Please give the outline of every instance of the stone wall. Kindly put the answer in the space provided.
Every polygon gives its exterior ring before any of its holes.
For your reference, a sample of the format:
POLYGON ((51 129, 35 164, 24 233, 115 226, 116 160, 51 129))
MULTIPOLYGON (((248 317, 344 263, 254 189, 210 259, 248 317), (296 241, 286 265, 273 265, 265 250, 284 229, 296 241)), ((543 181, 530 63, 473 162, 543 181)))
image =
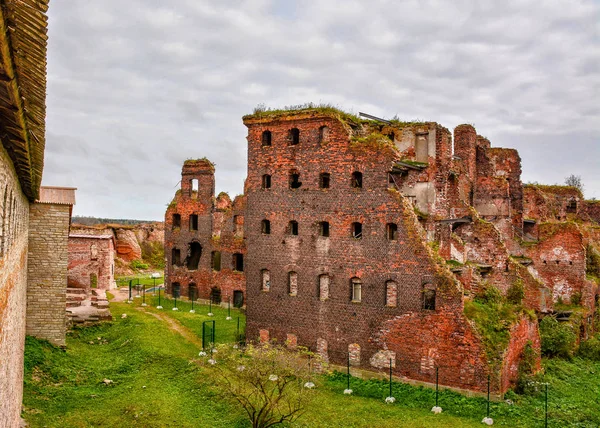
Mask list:
POLYGON ((115 249, 113 235, 75 235, 71 234, 68 239, 68 272, 67 283, 69 287, 86 289, 89 294, 93 288, 107 290, 113 289, 116 285, 114 279, 114 257, 115 249))
POLYGON ((23 360, 25 327, 27 276, 28 224, 29 203, 23 194, 16 174, 9 158, 2 145, 0 145, 0 427, 18 427, 21 409, 23 376, 23 360))
POLYGON ((66 330, 65 321, 68 254, 67 253, 71 206, 66 205, 39 203, 33 203, 30 209, 29 221, 30 225, 29 236, 27 309, 27 334, 47 340, 56 345, 64 346, 66 330))

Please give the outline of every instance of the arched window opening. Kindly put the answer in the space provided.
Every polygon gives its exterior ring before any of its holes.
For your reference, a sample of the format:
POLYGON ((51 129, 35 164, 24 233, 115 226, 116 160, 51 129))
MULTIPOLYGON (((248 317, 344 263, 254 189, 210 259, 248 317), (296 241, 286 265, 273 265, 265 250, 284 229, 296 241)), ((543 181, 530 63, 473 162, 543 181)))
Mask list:
POLYGON ((210 296, 211 301, 216 304, 220 304, 222 300, 222 293, 220 288, 216 286, 212 286, 214 287, 211 287, 210 296))
POLYGON ((423 310, 435 310, 436 306, 436 292, 432 284, 425 284, 423 287, 423 310))
POLYGON ((264 130, 262 134, 262 146, 271 146, 272 144, 272 136, 271 131, 267 130, 264 130))
POLYGON ((567 213, 576 213, 577 211, 577 201, 575 200, 570 200, 567 205, 566 210, 567 213))
POLYGON ((211 254, 211 266, 212 270, 216 271, 220 271, 221 269, 221 252, 219 251, 213 251, 211 254))
POLYGON ((271 230, 270 221, 265 219, 266 220, 262 220, 261 226, 261 230, 263 234, 270 234, 271 230))
POLYGON ((356 171, 352 173, 351 187, 356 188, 362 188, 363 184, 363 174, 360 172, 356 171))
POLYGON ((200 244, 194 241, 189 244, 189 254, 187 262, 187 270, 197 270, 198 268, 202 252, 202 248, 200 244))
POLYGON ((299 179, 300 175, 298 172, 294 171, 293 170, 290 174, 289 179, 289 185, 290 189, 296 189, 300 188, 302 184, 299 179))
POLYGON ((361 290, 362 286, 362 282, 359 278, 355 277, 351 279, 351 298, 352 302, 361 302, 362 298, 362 294, 361 290))
POLYGON ((398 230, 397 224, 393 223, 388 223, 386 226, 387 235, 387 239, 390 240, 397 240, 398 230))
POLYGON ((296 296, 297 294, 298 288, 297 277, 297 273, 292 271, 288 273, 288 291, 290 296, 296 296))
POLYGON ((291 235, 297 236, 299 233, 299 229, 298 222, 293 220, 289 222, 288 233, 291 235))
POLYGON ((172 285, 172 294, 173 298, 179 298, 180 296, 180 285, 178 282, 174 282, 172 285))
POLYGON ((270 189, 271 187, 271 175, 266 174, 262 176, 262 188, 265 189, 270 189))
POLYGON ((295 128, 294 128, 289 131, 290 143, 291 145, 295 145, 299 144, 300 140, 300 133, 299 129, 295 128))
POLYGON ((239 308, 243 307, 244 301, 244 296, 243 291, 239 290, 234 290, 233 293, 233 301, 234 307, 239 308))
POLYGON ((178 229, 181 227, 181 215, 176 213, 172 215, 172 228, 173 230, 178 229))
POLYGON ((329 128, 326 126, 321 126, 319 129, 319 141, 320 143, 324 143, 329 141, 329 128))
POLYGON ((321 173, 319 179, 319 187, 322 189, 328 189, 330 186, 330 174, 328 173, 321 173))
POLYGON ((194 179, 196 178, 190 180, 191 185, 190 186, 190 196, 194 199, 196 199, 198 196, 199 187, 199 183, 198 179, 194 179))
POLYGON ((271 284, 270 281, 270 271, 266 269, 262 269, 264 270, 261 270, 261 275, 262 281, 261 290, 266 292, 270 291, 271 284))
POLYGON ((237 237, 242 236, 243 234, 244 217, 241 215, 234 215, 233 218, 234 232, 237 237))
POLYGON ((391 280, 386 282, 386 306, 389 307, 397 307, 397 283, 391 280))
POLYGON ((325 300, 329 298, 329 290, 330 280, 329 275, 325 274, 321 274, 320 276, 319 274, 319 299, 321 300, 325 300))
POLYGON ((243 254, 239 253, 234 253, 232 259, 233 268, 235 271, 242 272, 244 271, 244 265, 243 254))
POLYGON ((362 239, 362 224, 358 222, 353 222, 351 228, 352 236, 356 239, 362 239))
POLYGON ((325 237, 329 237, 330 235, 330 226, 328 222, 324 221, 319 223, 319 232, 320 236, 325 237))

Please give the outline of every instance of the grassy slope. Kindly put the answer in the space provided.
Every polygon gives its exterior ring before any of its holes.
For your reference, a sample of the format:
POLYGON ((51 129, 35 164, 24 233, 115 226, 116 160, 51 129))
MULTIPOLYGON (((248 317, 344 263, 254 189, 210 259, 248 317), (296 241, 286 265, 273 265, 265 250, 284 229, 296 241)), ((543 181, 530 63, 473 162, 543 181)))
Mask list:
MULTIPOLYGON (((29 337, 26 348, 25 417, 33 427, 118 427, 129 426, 152 427, 248 427, 239 410, 216 396, 211 387, 210 372, 192 361, 197 358, 198 348, 165 328, 164 322, 135 309, 141 302, 137 298, 134 304, 115 303, 111 305, 116 318, 113 324, 78 330, 69 339, 66 353, 29 337), (114 385, 106 386, 101 383, 104 378, 114 380, 114 385), (98 336, 105 340, 108 344, 98 344, 98 336), (128 313, 126 320, 119 317, 122 313, 128 313)), ((485 400, 468 398, 448 391, 441 392, 440 405, 445 409, 442 415, 433 415, 429 411, 434 402, 433 391, 400 384, 394 386, 395 405, 386 405, 382 400, 387 394, 386 382, 352 379, 353 396, 346 396, 341 393, 346 386, 343 375, 334 375, 324 379, 324 386, 317 391, 317 403, 294 426, 307 427, 461 427, 481 426, 481 419, 485 414, 485 400)), ((600 364, 579 360, 571 362, 548 360, 545 364, 552 387, 550 401, 551 427, 577 426, 598 427, 600 421, 600 364)), ((521 398, 514 396, 515 405, 494 402, 491 409, 496 425, 517 427, 543 426, 543 396, 521 398)), ((224 321, 228 311, 213 307, 214 318, 206 317, 207 307, 201 305, 195 315, 183 311, 182 302, 177 302, 182 311, 168 311, 169 303, 164 302, 162 314, 176 319, 193 331, 200 332, 202 319, 217 320, 217 342, 234 335, 237 313, 232 311, 233 321, 224 321)), ((153 308, 145 308, 152 312, 159 312, 153 308)))

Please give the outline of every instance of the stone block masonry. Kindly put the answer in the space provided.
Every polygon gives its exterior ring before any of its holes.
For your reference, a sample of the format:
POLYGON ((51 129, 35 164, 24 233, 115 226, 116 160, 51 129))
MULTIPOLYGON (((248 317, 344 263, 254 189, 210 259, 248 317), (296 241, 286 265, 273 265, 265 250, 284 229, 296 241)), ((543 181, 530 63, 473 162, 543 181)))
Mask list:
POLYGON ((27 306, 27 334, 47 340, 56 345, 64 346, 66 331, 66 299, 68 252, 68 237, 72 206, 64 204, 35 203, 31 205, 29 219, 30 226, 29 243, 27 306))

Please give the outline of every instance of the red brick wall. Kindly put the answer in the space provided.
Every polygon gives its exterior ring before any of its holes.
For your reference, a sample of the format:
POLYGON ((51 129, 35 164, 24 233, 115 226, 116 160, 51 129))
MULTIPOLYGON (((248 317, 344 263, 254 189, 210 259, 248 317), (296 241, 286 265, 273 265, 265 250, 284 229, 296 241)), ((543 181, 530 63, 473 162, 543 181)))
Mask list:
POLYGON ((91 234, 90 237, 69 237, 68 244, 68 287, 84 288, 90 293, 91 281, 91 274, 95 274, 97 278, 97 289, 109 290, 115 287, 114 276, 114 246, 112 237, 108 238, 94 238, 91 234))
MULTIPOLYGON (((504 358, 501 379, 503 392, 511 387, 513 387, 518 376, 518 368, 522 357, 522 353, 527 343, 531 343, 534 350, 539 350, 541 346, 539 332, 537 325, 537 321, 524 317, 511 329, 511 337, 504 358)), ((535 372, 541 368, 541 362, 540 353, 536 352, 537 355, 534 368, 535 372)))
POLYGON ((226 302, 229 298, 233 299, 235 290, 245 293, 246 285, 244 272, 235 271, 232 260, 234 253, 246 254, 243 229, 245 209, 245 196, 237 197, 232 203, 227 195, 223 194, 214 199, 214 169, 208 160, 186 161, 182 170, 182 190, 177 192, 165 215, 165 256, 167 260, 165 272, 165 283, 168 293, 172 293, 172 283, 179 282, 181 296, 185 298, 189 296, 189 284, 197 285, 198 298, 209 299, 212 287, 220 289, 222 301, 226 302), (197 271, 188 269, 185 263, 190 242, 199 242, 202 248, 202 253, 197 271), (211 254, 215 251, 221 251, 221 271, 212 270, 211 254), (174 266, 172 256, 172 248, 180 249, 183 266, 174 266), (198 178, 199 184, 198 195, 191 195, 190 179, 198 178), (189 222, 190 215, 198 215, 198 231, 190 230, 189 222), (177 212, 181 217, 181 228, 173 228, 173 215, 177 212), (234 219, 238 225, 234 224, 234 219))
MULTIPOLYGON (((249 339, 256 339, 268 329, 271 338, 284 342, 289 334, 296 335, 298 344, 325 352, 330 362, 344 364, 350 347, 354 350, 356 364, 366 368, 378 367, 379 356, 387 347, 398 352, 396 372, 419 380, 425 378, 421 364, 422 359, 450 365, 452 357, 464 365, 465 370, 486 371, 481 347, 471 326, 462 315, 462 291, 454 284, 441 289, 437 270, 411 208, 397 192, 388 190, 387 174, 396 155, 394 150, 370 147, 351 141, 348 129, 334 118, 319 116, 269 122, 248 122, 249 162, 245 226, 248 249, 247 277, 248 285, 247 326, 249 339), (422 310, 423 287, 427 282, 438 288, 436 312, 422 310), (386 306, 386 283, 390 279, 398 284, 398 303, 396 307, 386 306), (351 302, 350 279, 357 276, 362 282, 362 302, 351 302), (330 275, 329 299, 319 300, 318 277, 323 274, 330 275), (294 297, 288 293, 288 272, 298 272, 298 292, 294 297), (350 178, 353 171, 363 172, 363 189, 350 187, 350 178), (303 185, 297 189, 289 189, 290 170, 298 171, 303 185), (398 224, 398 239, 390 242, 386 236, 386 223, 398 224), (288 131, 294 127, 300 129, 300 144, 292 146, 288 140, 288 131), (352 222, 363 222, 363 238, 358 240, 351 236, 352 222), (330 189, 319 189, 319 175, 322 171, 331 174, 330 189), (330 127, 329 142, 320 143, 318 130, 322 126, 330 127), (319 236, 319 221, 330 222, 329 238, 319 236), (290 219, 299 222, 299 236, 291 236, 287 230, 290 219), (262 131, 272 131, 272 145, 264 148, 261 143, 262 131), (272 189, 261 189, 262 174, 272 174, 272 189), (269 269, 270 283, 269 291, 262 291, 262 272, 269 269), (262 219, 270 220, 271 233, 266 235, 261 232, 262 219), (444 356, 430 354, 432 346, 443 350, 444 356), (464 337, 453 337, 450 332, 459 330, 464 337), (457 357, 455 350, 458 345, 463 352, 457 357)), ((457 376, 447 380, 454 386, 482 388, 478 381, 457 376)), ((449 138, 442 135, 436 144, 446 154, 449 138)))

